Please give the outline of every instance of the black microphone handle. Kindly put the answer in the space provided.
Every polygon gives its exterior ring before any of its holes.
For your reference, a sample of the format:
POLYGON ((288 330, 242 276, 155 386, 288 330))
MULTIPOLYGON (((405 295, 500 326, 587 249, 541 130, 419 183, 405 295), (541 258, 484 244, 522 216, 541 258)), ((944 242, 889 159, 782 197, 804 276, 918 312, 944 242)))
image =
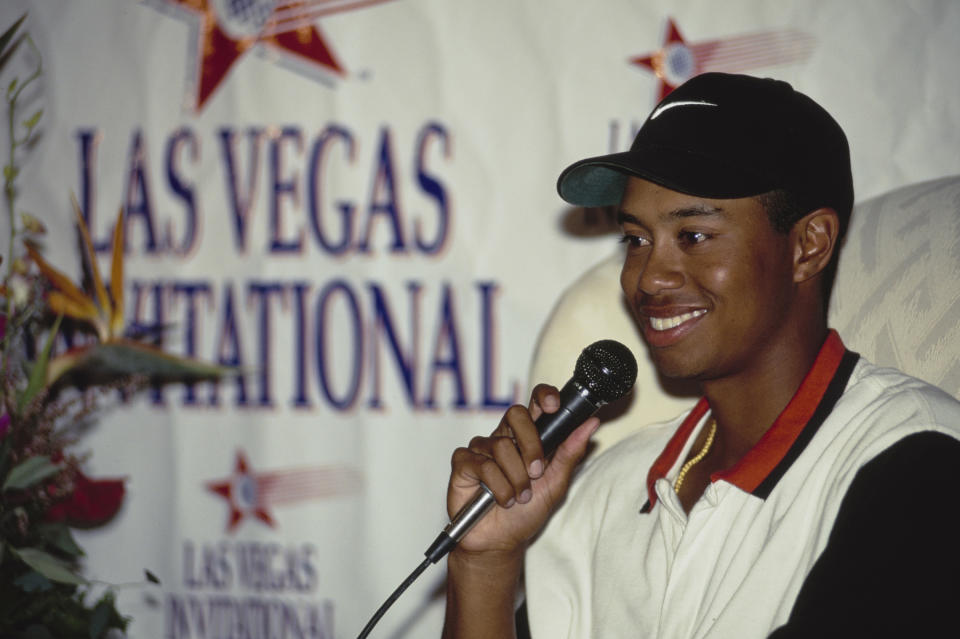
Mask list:
MULTIPOLYGON (((545 457, 549 457, 570 434, 574 430, 595 412, 604 402, 591 400, 589 391, 572 377, 560 391, 560 408, 554 413, 543 413, 535 422, 542 444, 545 457)), ((483 517, 496 503, 492 492, 481 482, 480 487, 472 499, 463 506, 425 552, 426 557, 434 564, 451 551, 456 545, 483 517)))

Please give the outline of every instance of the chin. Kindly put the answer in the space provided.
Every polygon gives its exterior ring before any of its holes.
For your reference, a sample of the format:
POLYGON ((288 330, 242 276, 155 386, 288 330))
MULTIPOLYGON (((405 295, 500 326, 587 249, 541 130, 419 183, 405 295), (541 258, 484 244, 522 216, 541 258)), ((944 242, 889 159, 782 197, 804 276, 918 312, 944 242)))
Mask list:
POLYGON ((678 353, 669 352, 670 349, 656 349, 648 346, 652 360, 659 374, 669 379, 684 380, 700 380, 704 378, 704 371, 699 362, 692 361, 688 358, 681 357, 678 353))

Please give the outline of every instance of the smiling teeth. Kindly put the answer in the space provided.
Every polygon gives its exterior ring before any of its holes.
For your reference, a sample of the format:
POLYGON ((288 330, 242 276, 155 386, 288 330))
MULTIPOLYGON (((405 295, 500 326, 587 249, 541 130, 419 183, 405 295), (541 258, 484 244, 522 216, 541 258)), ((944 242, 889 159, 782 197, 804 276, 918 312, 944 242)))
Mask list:
POLYGON ((652 317, 649 318, 651 327, 657 331, 664 331, 675 327, 687 321, 701 316, 705 314, 707 310, 697 310, 685 313, 678 316, 664 318, 652 317))

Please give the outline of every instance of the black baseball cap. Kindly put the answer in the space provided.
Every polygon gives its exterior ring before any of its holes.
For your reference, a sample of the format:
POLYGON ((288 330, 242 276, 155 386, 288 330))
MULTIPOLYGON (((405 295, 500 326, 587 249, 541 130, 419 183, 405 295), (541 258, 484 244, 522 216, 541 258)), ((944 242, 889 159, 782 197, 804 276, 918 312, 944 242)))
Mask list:
POLYGON ((628 176, 637 176, 676 191, 700 197, 719 199, 749 197, 777 189, 787 190, 807 212, 822 207, 834 208, 842 219, 848 217, 854 200, 848 142, 840 126, 821 106, 783 81, 735 74, 707 73, 692 78, 671 92, 655 107, 637 134, 629 151, 584 159, 569 166, 560 175, 557 186, 561 198, 577 206, 619 205, 628 176))

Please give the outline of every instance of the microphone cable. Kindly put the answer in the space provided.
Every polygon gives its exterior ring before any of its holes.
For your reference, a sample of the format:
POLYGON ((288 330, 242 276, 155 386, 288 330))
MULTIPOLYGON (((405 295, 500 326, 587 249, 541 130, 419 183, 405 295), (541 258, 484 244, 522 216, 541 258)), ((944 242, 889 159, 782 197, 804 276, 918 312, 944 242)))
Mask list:
POLYGON ((392 605, 402 594, 426 569, 433 562, 430 557, 427 557, 395 590, 380 607, 374 614, 360 633, 357 639, 365 639, 383 616, 392 605))

